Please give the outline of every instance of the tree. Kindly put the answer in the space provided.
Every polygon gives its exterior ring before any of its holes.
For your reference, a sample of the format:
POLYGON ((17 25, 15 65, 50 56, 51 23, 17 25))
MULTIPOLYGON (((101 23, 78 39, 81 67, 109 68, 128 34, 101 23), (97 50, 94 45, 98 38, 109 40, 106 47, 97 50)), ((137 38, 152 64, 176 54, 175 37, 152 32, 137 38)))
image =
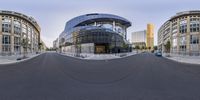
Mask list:
POLYGON ((44 44, 40 43, 38 44, 39 46, 40 53, 41 52, 42 46, 44 44))
POLYGON ((154 50, 158 50, 158 47, 156 46, 154 46, 154 50))
POLYGON ((151 50, 151 47, 148 47, 149 50, 151 50))
POLYGON ((59 49, 60 53, 62 53, 62 49, 61 51, 62 47, 63 46, 59 45, 59 49))
POLYGON ((141 48, 137 45, 138 46, 135 46, 136 51, 137 50, 141 48))
POLYGON ((137 45, 136 44, 135 48, 137 51, 138 54, 138 50, 141 48, 137 45))
POLYGON ((23 48, 23 58, 26 58, 27 51, 28 43, 28 39, 27 38, 23 38, 21 42, 21 44, 23 48))
POLYGON ((164 45, 166 52, 166 53, 170 53, 171 44, 170 41, 166 41, 168 42, 164 45))
POLYGON ((145 48, 145 46, 141 46, 143 47, 140 49, 144 50, 145 48))

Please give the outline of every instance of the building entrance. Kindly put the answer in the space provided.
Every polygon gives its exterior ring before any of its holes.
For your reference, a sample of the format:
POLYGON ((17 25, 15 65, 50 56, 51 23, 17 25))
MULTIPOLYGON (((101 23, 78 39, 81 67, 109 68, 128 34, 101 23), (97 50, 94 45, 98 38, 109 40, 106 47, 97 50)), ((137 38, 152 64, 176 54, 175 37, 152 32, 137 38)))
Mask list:
POLYGON ((95 53, 99 54, 106 53, 107 53, 107 45, 105 44, 95 44, 95 53))

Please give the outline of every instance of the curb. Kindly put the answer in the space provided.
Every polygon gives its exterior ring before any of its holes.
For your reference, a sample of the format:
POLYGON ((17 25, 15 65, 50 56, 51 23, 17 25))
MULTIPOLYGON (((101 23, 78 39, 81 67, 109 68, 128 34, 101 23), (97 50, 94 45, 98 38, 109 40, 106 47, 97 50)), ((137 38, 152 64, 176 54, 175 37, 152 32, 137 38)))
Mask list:
POLYGON ((189 64, 196 65, 200 65, 200 64, 196 63, 185 62, 176 60, 175 59, 171 59, 168 57, 163 57, 165 58, 172 61, 184 64, 189 64))
POLYGON ((30 57, 26 59, 18 60, 11 62, 4 63, 0 63, 0 65, 6 65, 15 64, 27 61, 37 57, 45 53, 40 53, 42 54, 37 54, 32 57, 30 57))
POLYGON ((117 58, 105 59, 86 59, 72 56, 70 56, 60 53, 56 53, 63 56, 65 56, 70 57, 81 60, 92 61, 103 61, 107 60, 105 61, 110 60, 120 59, 132 56, 140 54, 140 53, 135 54, 122 57, 117 58))

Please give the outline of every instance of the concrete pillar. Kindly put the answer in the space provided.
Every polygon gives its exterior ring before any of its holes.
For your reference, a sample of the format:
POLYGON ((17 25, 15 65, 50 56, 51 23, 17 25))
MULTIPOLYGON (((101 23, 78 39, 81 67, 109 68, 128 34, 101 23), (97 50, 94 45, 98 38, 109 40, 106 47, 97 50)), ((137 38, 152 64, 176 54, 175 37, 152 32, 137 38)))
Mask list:
POLYGON ((115 31, 116 25, 115 27, 116 24, 114 20, 113 23, 113 31, 115 31))
MULTIPOLYGON (((173 44, 172 31, 172 22, 170 22, 170 27, 169 40, 171 45, 170 50, 170 54, 173 50, 172 47, 173 49, 172 42, 173 44)), ((154 37, 154 36, 153 35, 153 37, 154 37)), ((153 41, 154 41, 154 40, 153 39, 153 41)), ((154 43, 153 42, 153 44, 154 44, 154 43)), ((153 47, 154 49, 154 46, 153 47)))
POLYGON ((15 54, 14 49, 14 35, 11 35, 11 39, 10 37, 11 41, 11 54, 15 54))
POLYGON ((179 33, 180 27, 180 21, 178 17, 177 19, 177 37, 176 35, 177 41, 177 49, 176 53, 179 53, 179 48, 180 42, 179 44, 180 38, 180 31, 179 33))
POLYGON ((33 52, 32 45, 32 27, 30 27, 30 46, 31 54, 33 52))
POLYGON ((188 16, 187 19, 187 27, 186 40, 186 52, 189 53, 190 53, 190 16, 188 16))
MULTIPOLYGON (((22 23, 23 23, 21 19, 20 24, 21 29, 20 36, 20 42, 21 42, 23 37, 22 30, 22 23)), ((23 47, 20 43, 20 54, 23 54, 23 47)))
POLYGON ((2 35, 0 31, 0 56, 2 53, 2 35))
POLYGON ((94 22, 94 26, 97 26, 97 22, 94 22))
POLYGON ((2 52, 2 16, 0 16, 0 56, 2 52))
POLYGON ((124 33, 125 31, 124 35, 126 40, 127 40, 127 29, 128 28, 124 27, 124 33))
POLYGON ((12 54, 16 53, 14 51, 14 17, 12 17, 11 20, 11 39, 10 37, 11 41, 11 54, 12 54))

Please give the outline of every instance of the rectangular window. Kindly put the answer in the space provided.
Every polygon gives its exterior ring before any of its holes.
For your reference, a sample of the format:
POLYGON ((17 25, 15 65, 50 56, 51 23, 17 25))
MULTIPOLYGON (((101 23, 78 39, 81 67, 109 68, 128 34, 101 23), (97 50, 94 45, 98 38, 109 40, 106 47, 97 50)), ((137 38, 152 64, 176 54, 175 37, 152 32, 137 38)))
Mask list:
POLYGON ((185 19, 180 21, 180 24, 179 29, 180 27, 179 31, 181 34, 182 32, 182 34, 187 32, 187 20, 185 19))
POLYGON ((200 28, 199 29, 200 23, 198 18, 191 18, 190 21, 190 32, 199 32, 200 28))
POLYGON ((190 44, 199 44, 199 36, 197 35, 190 35, 190 44))
POLYGON ((3 35, 2 44, 10 44, 11 43, 10 40, 10 36, 8 35, 3 35))
POLYGON ((20 37, 14 37, 14 44, 16 45, 20 45, 20 37))
POLYGON ((26 26, 23 22, 22 27, 22 33, 27 33, 27 24, 26 26))
POLYGON ((11 20, 8 18, 3 18, 2 21, 2 32, 11 33, 11 20))
POLYGON ((20 22, 15 20, 14 23, 14 34, 20 35, 21 31, 21 26, 20 22))
POLYGON ((10 52, 11 50, 11 46, 9 45, 2 45, 2 48, 3 52, 10 52))

